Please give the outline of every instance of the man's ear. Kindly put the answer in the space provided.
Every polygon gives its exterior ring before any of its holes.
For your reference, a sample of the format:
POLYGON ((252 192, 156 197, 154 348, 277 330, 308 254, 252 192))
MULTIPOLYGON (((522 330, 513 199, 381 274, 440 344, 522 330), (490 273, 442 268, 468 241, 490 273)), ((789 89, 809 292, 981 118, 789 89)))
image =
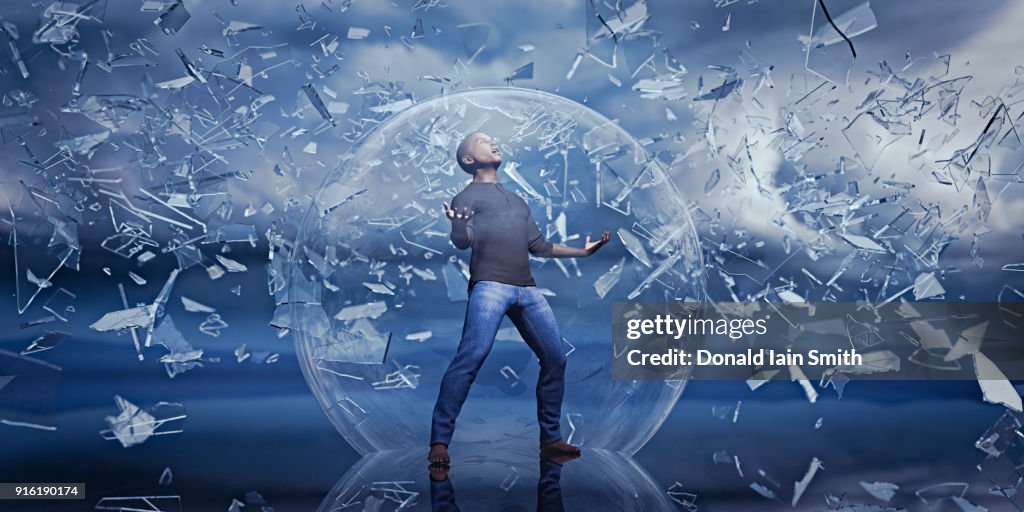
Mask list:
POLYGON ((462 162, 467 165, 470 165, 474 163, 474 162, 473 158, 468 155, 463 155, 462 158, 462 162))

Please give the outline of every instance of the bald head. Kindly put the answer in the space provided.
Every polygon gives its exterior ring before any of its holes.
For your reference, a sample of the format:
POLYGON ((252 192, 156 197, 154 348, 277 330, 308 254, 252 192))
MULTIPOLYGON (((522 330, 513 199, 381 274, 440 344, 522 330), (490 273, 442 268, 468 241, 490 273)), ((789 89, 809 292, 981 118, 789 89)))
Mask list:
POLYGON ((469 134, 461 141, 456 151, 456 159, 459 166, 466 173, 474 175, 479 167, 493 166, 496 170, 501 163, 501 153, 492 137, 483 132, 477 131, 469 134))

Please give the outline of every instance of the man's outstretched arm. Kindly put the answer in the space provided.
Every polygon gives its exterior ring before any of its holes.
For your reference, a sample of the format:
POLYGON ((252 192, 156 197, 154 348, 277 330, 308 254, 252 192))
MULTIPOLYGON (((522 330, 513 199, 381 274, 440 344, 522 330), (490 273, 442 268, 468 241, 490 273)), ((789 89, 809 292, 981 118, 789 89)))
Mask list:
POLYGON ((554 243, 546 241, 538 226, 536 224, 531 215, 528 222, 529 252, 533 255, 539 257, 564 258, 588 257, 610 240, 610 231, 605 231, 600 239, 592 243, 589 236, 587 237, 583 248, 572 247, 559 243, 554 243))
POLYGON ((557 258, 566 258, 585 257, 591 255, 582 248, 568 246, 560 243, 555 243, 552 247, 552 257, 557 258))
POLYGON ((560 243, 553 244, 551 250, 551 256, 557 258, 565 258, 586 257, 591 255, 610 240, 610 232, 605 231, 597 241, 591 242, 590 237, 586 237, 584 247, 580 248, 567 246, 560 243))

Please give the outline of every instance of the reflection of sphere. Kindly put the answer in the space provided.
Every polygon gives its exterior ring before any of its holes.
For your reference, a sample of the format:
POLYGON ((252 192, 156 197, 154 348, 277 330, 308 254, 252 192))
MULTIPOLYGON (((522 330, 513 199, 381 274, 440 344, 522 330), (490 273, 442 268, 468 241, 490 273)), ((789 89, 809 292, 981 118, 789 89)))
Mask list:
MULTIPOLYGON (((471 179, 455 165, 453 153, 462 136, 482 129, 497 139, 505 154, 498 180, 525 198, 547 240, 581 246, 587 234, 597 237, 606 228, 616 234, 612 243, 591 258, 535 260, 531 269, 539 287, 549 290, 548 299, 558 319, 567 352, 566 391, 563 409, 563 434, 586 447, 635 452, 654 434, 683 390, 682 381, 612 381, 611 301, 704 299, 704 281, 698 241, 684 201, 665 172, 665 167, 620 127, 585 106, 547 93, 511 88, 466 90, 424 101, 390 118, 367 134, 325 180, 298 234, 286 296, 298 355, 309 384, 335 427, 360 452, 427 445, 432 408, 444 373, 459 341, 465 310, 469 252, 456 250, 448 241, 449 222, 442 214, 441 201, 449 201, 471 179)), ((507 319, 460 415, 453 443, 518 439, 535 446, 538 438, 534 391, 539 365, 507 319)))
MULTIPOLYGON (((484 512, 493 511, 505 512, 542 510, 538 504, 538 492, 551 497, 553 488, 540 489, 537 483, 542 471, 535 449, 514 450, 480 446, 479 452, 462 450, 455 452, 449 476, 451 494, 459 510, 484 512)), ((627 510, 637 512, 668 512, 677 510, 666 491, 658 486, 647 472, 632 459, 622 454, 603 450, 587 450, 580 459, 569 462, 559 469, 558 492, 560 499, 546 500, 546 506, 559 502, 568 511, 627 510)), ((391 450, 367 455, 346 472, 321 502, 317 512, 352 510, 432 510, 431 504, 443 505, 451 502, 438 500, 439 488, 432 486, 422 450, 391 450)), ((556 506, 542 509, 559 510, 556 506)), ((454 510, 443 506, 440 510, 454 510)))

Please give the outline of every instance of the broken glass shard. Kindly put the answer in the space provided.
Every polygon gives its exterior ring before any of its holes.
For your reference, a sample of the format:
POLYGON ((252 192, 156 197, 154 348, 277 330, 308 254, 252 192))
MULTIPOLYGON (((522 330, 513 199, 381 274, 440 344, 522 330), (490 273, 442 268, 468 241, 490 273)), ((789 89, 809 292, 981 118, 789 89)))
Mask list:
POLYGON ((579 413, 569 413, 565 416, 569 425, 570 431, 567 442, 571 444, 580 445, 584 444, 584 437, 582 433, 582 428, 584 420, 583 415, 579 413))
POLYGON ((978 352, 985 338, 984 334, 988 326, 988 322, 982 322, 978 324, 967 328, 958 334, 957 341, 949 351, 942 359, 946 362, 953 361, 966 355, 973 354, 978 352))
POLYGON ((218 337, 221 330, 228 327, 228 324, 222 320, 218 313, 212 313, 200 324, 199 328, 200 332, 214 337, 218 337))
POLYGON ((623 257, 596 280, 593 285, 596 293, 602 300, 607 294, 619 281, 625 265, 625 258, 623 257))
POLYGON ((180 298, 183 305, 186 311, 191 312, 211 313, 215 312, 215 309, 198 302, 189 298, 185 296, 181 296, 180 298))
POLYGON ((518 80, 532 79, 534 70, 534 64, 535 63, 531 62, 518 68, 509 76, 506 79, 506 81, 511 82, 518 80))
POLYGON ((218 227, 215 231, 206 235, 205 243, 224 242, 248 242, 255 247, 257 238, 255 226, 248 224, 232 224, 218 227))
POLYGON ((331 124, 331 126, 336 126, 336 123, 331 114, 320 97, 312 83, 308 83, 302 86, 303 91, 316 111, 319 113, 322 118, 331 124))
POLYGON ((123 512, 182 512, 181 499, 178 495, 149 495, 145 496, 115 497, 101 497, 94 507, 97 510, 105 510, 123 512))
POLYGON ((70 317, 75 311, 75 307, 73 303, 77 296, 63 288, 58 288, 43 305, 43 309, 51 313, 61 320, 67 322, 70 317))
POLYGON ((321 305, 298 302, 289 302, 278 306, 273 312, 273 316, 270 320, 270 325, 283 331, 289 329, 303 332, 316 337, 323 337, 331 328, 331 320, 321 305))
POLYGON ((431 330, 427 330, 423 331, 419 331, 407 334, 405 337, 406 340, 411 341, 415 341, 422 342, 427 340, 431 338, 433 334, 431 330))
POLYGON ((418 387, 419 379, 421 374, 420 367, 415 365, 410 365, 400 366, 398 362, 393 361, 398 368, 395 372, 390 373, 386 375, 384 380, 371 383, 375 390, 392 389, 404 389, 402 388, 414 389, 418 387))
POLYGON ((347 34, 347 38, 357 40, 364 39, 368 37, 370 33, 370 29, 363 28, 357 27, 349 27, 347 34))
POLYGON ((757 482, 753 482, 748 486, 760 495, 766 498, 777 501, 781 501, 778 497, 773 491, 762 484, 757 482))
POLYGON ((943 295, 945 290, 932 272, 920 274, 915 280, 913 293, 916 301, 943 295))
POLYGON ((693 101, 721 100, 743 85, 743 79, 732 77, 727 79, 720 85, 713 88, 709 92, 697 96, 693 98, 693 101))
POLYGON ((457 29, 467 59, 467 64, 472 63, 478 54, 482 51, 488 40, 492 29, 491 25, 484 23, 469 23, 457 25, 457 29))
POLYGON ((794 483, 794 492, 791 504, 794 508, 795 507, 806 490, 818 470, 823 469, 823 466, 821 462, 817 457, 813 457, 809 467, 803 478, 801 480, 794 483))
POLYGON ((910 135, 907 125, 896 122, 887 125, 880 122, 879 118, 874 116, 869 112, 863 112, 856 115, 850 123, 842 129, 844 137, 854 151, 857 158, 869 171, 873 169, 886 149, 905 136, 910 135))
POLYGON ((965 482, 946 482, 925 487, 916 491, 914 494, 926 504, 933 504, 941 500, 956 496, 962 497, 969 488, 969 484, 965 482))
POLYGON ((264 28, 260 25, 236 20, 231 20, 221 33, 225 36, 233 36, 243 32, 264 28))
POLYGON ((204 351, 193 347, 186 341, 174 324, 173 319, 168 315, 153 332, 153 340, 167 348, 170 352, 160 357, 159 362, 164 363, 167 374, 171 378, 202 365, 201 361, 204 351))
POLYGON ((875 482, 859 481, 860 485, 872 496, 877 499, 884 501, 890 501, 900 487, 894 483, 884 482, 875 482))
POLYGON ((444 265, 442 273, 447 292, 448 297, 451 302, 462 302, 468 300, 468 280, 462 273, 456 265, 455 260, 458 259, 453 256, 451 260, 444 265))
POLYGON ((222 256, 218 254, 214 256, 222 266, 229 272, 244 272, 248 270, 245 265, 236 261, 222 256))
POLYGON ((71 336, 70 333, 59 331, 49 331, 31 342, 29 346, 20 353, 23 355, 27 355, 42 351, 49 350, 56 347, 71 336))
POLYGON ((641 240, 635 235, 624 228, 619 228, 618 234, 628 252, 645 266, 647 267, 651 267, 651 262, 641 240))
POLYGON ((358 188, 345 185, 337 182, 333 182, 318 192, 316 196, 316 203, 321 215, 325 215, 329 213, 334 209, 349 201, 362 193, 366 192, 366 188, 358 188))
POLYGON ((976 376, 985 401, 990 403, 1001 404, 1017 412, 1022 412, 1022 400, 1020 395, 998 367, 986 356, 979 352, 972 353, 976 376))
POLYGON ((175 35, 191 17, 190 13, 186 10, 183 1, 179 0, 171 4, 158 18, 155 22, 158 27, 167 35, 175 35))
POLYGON ((382 301, 377 301, 353 306, 348 306, 341 309, 335 316, 336 320, 349 321, 361 318, 378 318, 388 310, 387 304, 382 301))
POLYGON ((94 330, 101 331, 119 330, 134 327, 148 327, 151 323, 156 310, 156 305, 152 304, 108 313, 89 326, 94 330))
POLYGON ((146 280, 137 274, 133 272, 129 271, 128 273, 129 277, 133 281, 138 285, 144 285, 148 282, 146 280))
POLYGON ((384 295, 395 295, 394 291, 391 288, 384 284, 380 283, 362 282, 363 286, 370 290, 371 292, 384 295))
POLYGON ((851 48, 846 44, 846 39, 852 39, 877 27, 877 21, 869 3, 864 2, 833 18, 834 25, 841 31, 842 35, 827 20, 824 14, 820 10, 819 2, 812 2, 811 31, 808 36, 798 36, 798 40, 805 46, 805 68, 810 72, 824 79, 840 85, 847 85, 854 58, 851 48))
POLYGON ((143 443, 153 436, 182 433, 179 422, 186 418, 184 407, 179 403, 160 402, 149 408, 143 409, 118 395, 114 396, 120 412, 117 416, 106 416, 105 420, 110 428, 100 432, 104 439, 111 440, 118 440, 124 448, 143 443))
POLYGON ((312 347, 311 358, 320 360, 355 363, 364 363, 383 364, 386 356, 391 338, 391 332, 381 333, 365 318, 360 318, 338 331, 336 339, 325 339, 323 343, 312 347))
POLYGON ((693 493, 684 491, 683 486, 680 482, 675 482, 668 488, 667 493, 672 500, 685 512, 697 512, 698 510, 696 503, 697 495, 693 493))
POLYGON ((871 252, 881 253, 885 253, 886 249, 870 238, 864 236, 851 234, 847 233, 848 234, 842 234, 841 237, 855 247, 871 252))
POLYGON ((687 93, 683 81, 682 76, 678 74, 665 74, 652 78, 647 78, 639 80, 632 85, 632 90, 640 92, 640 98, 649 99, 657 99, 669 101, 673 101, 680 100, 686 97, 687 93))

